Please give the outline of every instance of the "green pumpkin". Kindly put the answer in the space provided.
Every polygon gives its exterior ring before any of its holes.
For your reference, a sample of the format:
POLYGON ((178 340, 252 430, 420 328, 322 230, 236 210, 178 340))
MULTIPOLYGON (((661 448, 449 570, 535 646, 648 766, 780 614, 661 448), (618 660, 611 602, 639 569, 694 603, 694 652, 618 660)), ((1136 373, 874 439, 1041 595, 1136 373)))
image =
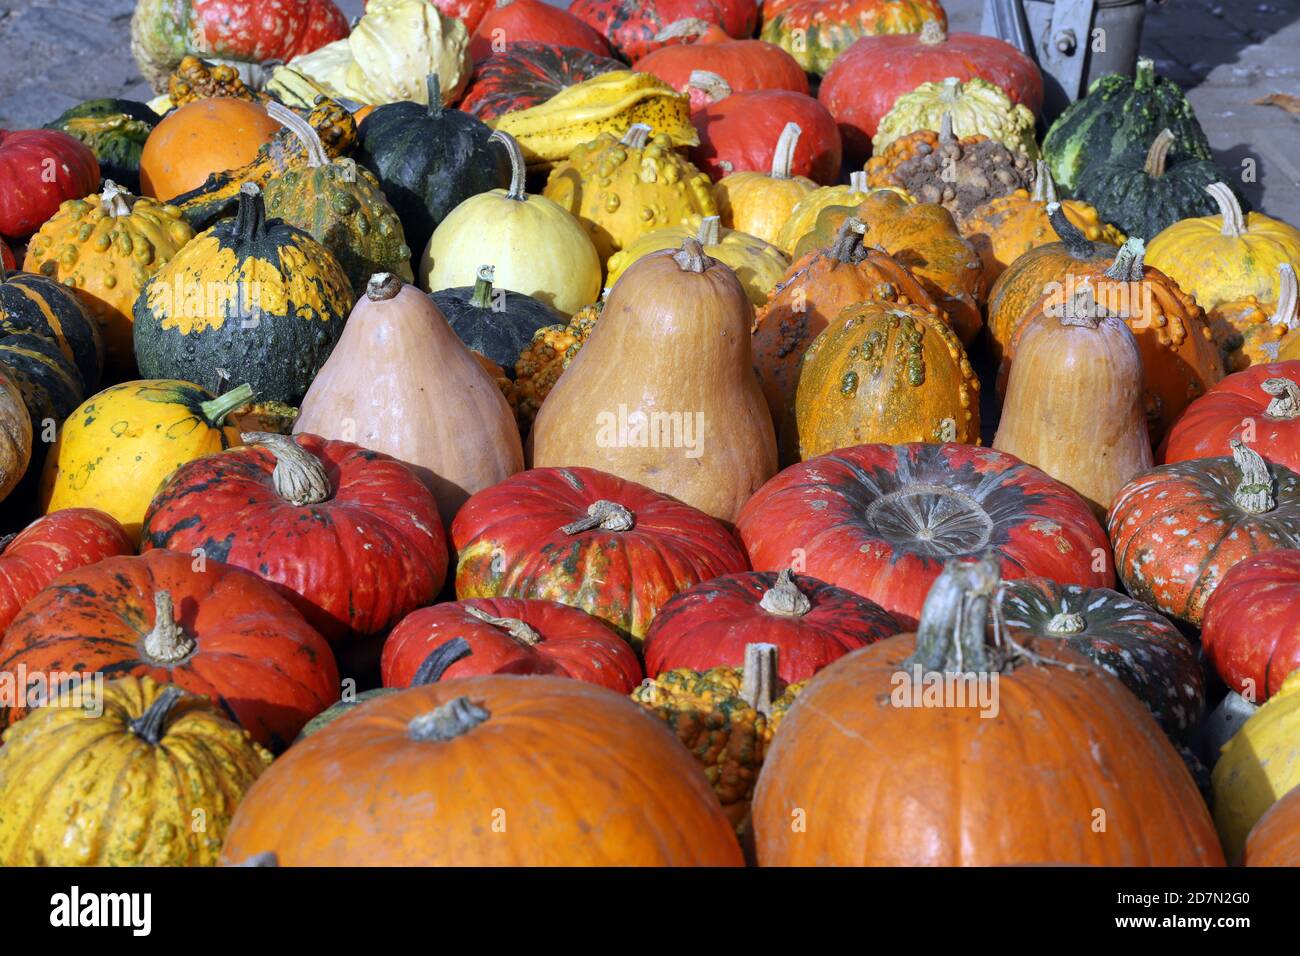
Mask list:
POLYGON ((264 200, 256 183, 241 186, 236 217, 223 220, 194 238, 144 285, 134 307, 134 350, 143 377, 190 381, 220 395, 229 381, 249 382, 261 402, 281 402, 296 407, 338 340, 355 299, 345 272, 331 252, 301 229, 265 216, 264 200))
POLYGON ((30 336, 44 341, 49 347, 37 350, 43 355, 59 356, 70 369, 59 372, 59 377, 75 376, 76 390, 88 395, 98 387, 104 364, 104 348, 99 327, 71 289, 45 276, 19 272, 6 276, 0 266, 0 338, 15 335, 30 336))
POLYGON ((105 98, 87 101, 66 111, 45 127, 67 133, 85 144, 97 156, 103 177, 126 187, 130 192, 140 193, 139 178, 140 157, 145 141, 161 118, 144 103, 127 100, 105 98))
POLYGON ((1213 158, 1208 141, 1181 89, 1175 82, 1156 76, 1153 60, 1139 59, 1134 77, 1116 74, 1101 77, 1092 84, 1086 97, 1072 104, 1052 125, 1043 141, 1042 152, 1057 186, 1074 191, 1085 169, 1131 153, 1144 151, 1160 131, 1167 128, 1173 133, 1175 155, 1209 161, 1213 158))
POLYGON ((1146 238, 1153 237, 1172 224, 1186 218, 1210 215, 1217 211, 1217 203, 1204 187, 1227 178, 1213 161, 1191 158, 1169 163, 1169 153, 1174 144, 1174 134, 1165 129, 1154 139, 1146 152, 1129 154, 1090 167, 1083 172, 1075 189, 1075 195, 1094 206, 1103 222, 1112 223, 1128 235, 1146 238))
POLYGON ((463 343, 470 349, 483 355, 502 368, 509 378, 514 378, 514 369, 521 353, 530 345, 536 332, 545 327, 563 323, 566 319, 550 306, 530 296, 493 287, 493 266, 486 265, 479 268, 475 286, 444 289, 429 294, 463 343))

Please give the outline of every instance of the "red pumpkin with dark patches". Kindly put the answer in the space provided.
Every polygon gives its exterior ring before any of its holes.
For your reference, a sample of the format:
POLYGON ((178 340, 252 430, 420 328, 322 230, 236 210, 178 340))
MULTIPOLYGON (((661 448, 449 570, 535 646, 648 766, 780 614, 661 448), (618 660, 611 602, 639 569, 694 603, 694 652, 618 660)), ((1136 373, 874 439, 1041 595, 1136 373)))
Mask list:
POLYGON ((0 636, 4 635, 9 625, 26 603, 63 572, 97 562, 109 557, 134 554, 135 548, 129 535, 112 516, 92 508, 68 508, 39 518, 9 540, 0 538, 0 636))
POLYGON ((609 57, 570 47, 528 41, 511 43, 504 51, 491 55, 477 65, 466 94, 458 107, 486 122, 495 119, 508 112, 526 109, 543 103, 567 88, 607 72, 624 69, 623 64, 609 57))
POLYGON ((684 668, 701 672, 717 667, 744 667, 746 646, 757 643, 777 646, 778 678, 787 685, 803 681, 846 653, 900 632, 899 623, 879 605, 854 593, 807 576, 795 576, 788 569, 780 573, 752 572, 719 577, 692 587, 671 599, 658 613, 647 635, 644 649, 648 676, 656 677, 668 670, 684 668))
POLYGON ((303 434, 292 437, 257 433, 243 437, 255 443, 189 462, 172 474, 152 500, 142 527, 143 549, 166 548, 187 553, 200 548, 205 556, 249 570, 277 586, 331 643, 380 634, 413 610, 432 602, 444 583, 448 559, 445 536, 433 496, 415 474, 394 459, 350 443, 303 434))
POLYGON ((796 464, 777 474, 744 505, 736 525, 756 570, 775 570, 791 567, 869 598, 891 612, 904 626, 915 627, 925 595, 949 558, 997 554, 1004 579, 1040 576, 1091 587, 1110 587, 1115 583, 1106 536, 1083 498, 1059 481, 1007 454, 970 445, 913 443, 900 445, 869 444, 839 450, 796 464))
POLYGON ((635 643, 640 643, 659 608, 673 595, 697 583, 724 574, 748 570, 748 562, 736 537, 721 522, 690 506, 639 484, 594 469, 574 467, 531 469, 472 496, 458 513, 451 527, 452 542, 459 559, 456 576, 457 598, 509 597, 553 600, 582 610, 610 624, 635 643))
POLYGON ((553 601, 498 598, 446 603, 414 612, 396 626, 385 643, 380 667, 384 687, 403 688, 444 679, 493 674, 546 674, 574 678, 630 695, 645 676, 634 651, 611 627, 580 610, 553 601))
MULTIPOLYGON (((0 672, 28 676, 101 673, 107 681, 128 674, 176 685, 212 699, 262 744, 281 749, 292 741, 304 724, 338 698, 338 670, 328 644, 284 598, 252 574, 209 560, 198 570, 192 555, 159 550, 140 556, 117 556, 65 573, 33 599, 11 625, 0 645, 0 672)), ((26 708, 12 707, 3 712, 6 725, 26 716, 26 708)))
POLYGON ((634 64, 634 70, 653 74, 679 92, 688 92, 691 73, 703 69, 722 77, 734 93, 768 89, 783 89, 805 94, 809 92, 807 75, 791 55, 774 44, 754 39, 734 39, 719 26, 699 20, 686 20, 669 26, 661 35, 678 35, 691 39, 689 43, 664 47, 645 56, 634 64))
POLYGON ((750 36, 754 30, 752 20, 747 31, 743 29, 744 4, 751 0, 729 0, 726 11, 721 0, 573 0, 567 9, 570 13, 606 37, 619 56, 633 63, 649 53, 666 45, 684 42, 683 36, 657 40, 658 35, 672 24, 685 19, 696 19, 719 25, 733 36, 750 36))
POLYGON ((36 232, 59 208, 65 200, 80 199, 99 189, 100 171, 95 154, 85 145, 67 133, 47 129, 12 131, 0 130, 0 235, 22 240, 36 232))
POLYGON ((1233 439, 1231 456, 1201 459, 1159 466, 1134 478, 1120 490, 1110 508, 1108 526, 1118 573, 1129 594, 1189 623, 1200 624, 1208 601, 1232 567, 1256 552, 1300 548, 1300 474, 1265 460, 1253 448, 1233 439))
POLYGON ((1202 647, 1227 686, 1258 704, 1271 698, 1289 674, 1300 669, 1300 577, 1300 550, 1281 548, 1241 560, 1225 575, 1208 602, 1202 623, 1202 647))
POLYGON ((691 161, 716 181, 733 172, 750 171, 770 172, 778 140, 787 123, 795 122, 801 129, 789 171, 795 176, 805 176, 822 185, 833 184, 839 175, 841 163, 841 139, 835 120, 822 104, 809 95, 783 90, 760 90, 726 95, 693 112, 692 122, 699 132, 700 144, 690 151, 691 161))
POLYGON ((497 53, 502 43, 506 50, 522 42, 533 42, 552 48, 582 50, 599 57, 612 57, 609 45, 601 33, 567 11, 537 0, 509 0, 489 10, 475 29, 469 43, 469 52, 476 65, 497 53))

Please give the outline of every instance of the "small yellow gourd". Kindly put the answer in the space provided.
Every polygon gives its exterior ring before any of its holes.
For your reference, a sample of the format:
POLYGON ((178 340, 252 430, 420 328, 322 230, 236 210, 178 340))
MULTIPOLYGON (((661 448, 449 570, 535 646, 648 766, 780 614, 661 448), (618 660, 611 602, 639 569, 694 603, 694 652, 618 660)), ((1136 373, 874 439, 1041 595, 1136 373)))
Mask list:
POLYGON ((820 187, 809 193, 795 204, 781 228, 774 244, 783 252, 793 257, 795 248, 801 239, 816 227, 818 217, 823 210, 832 206, 857 206, 873 192, 887 191, 895 193, 910 203, 916 202, 905 190, 889 187, 875 189, 869 186, 866 170, 858 170, 850 174, 850 184, 820 187))
POLYGON ((1222 303, 1207 314, 1210 324, 1225 353, 1225 363, 1229 372, 1240 371, 1255 364, 1275 362, 1300 355, 1300 312, 1295 269, 1289 262, 1277 266, 1277 291, 1263 301, 1253 295, 1242 301, 1222 303))
POLYGON ((767 174, 749 170, 732 173, 715 184, 714 195, 723 226, 760 238, 768 243, 776 243, 782 228, 799 202, 819 187, 808 177, 791 175, 792 162, 802 131, 797 123, 791 122, 786 124, 778 140, 773 156, 771 171, 767 174))

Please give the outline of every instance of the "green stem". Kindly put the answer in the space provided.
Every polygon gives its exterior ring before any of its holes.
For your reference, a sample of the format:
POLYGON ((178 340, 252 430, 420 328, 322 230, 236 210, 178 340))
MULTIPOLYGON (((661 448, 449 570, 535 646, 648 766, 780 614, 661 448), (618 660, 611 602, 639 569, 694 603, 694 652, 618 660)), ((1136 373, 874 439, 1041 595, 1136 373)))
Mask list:
POLYGON ((440 118, 443 112, 444 107, 441 95, 440 78, 436 72, 430 72, 426 78, 426 86, 428 98, 427 116, 434 119, 440 118))
POLYGON ((480 265, 476 275, 476 279, 473 293, 470 300, 470 305, 480 309, 487 309, 493 306, 493 297, 494 265, 480 265))
POLYGON ((1135 91, 1145 91, 1153 89, 1156 83, 1156 75, 1153 59, 1143 57, 1137 60, 1133 87, 1135 91))
POLYGON ((239 242, 246 245, 259 241, 265 234, 265 207, 261 189, 255 182, 246 182, 241 186, 238 201, 235 225, 235 232, 239 242))
POLYGON ((1049 202, 1046 209, 1050 224, 1072 258, 1078 261, 1085 261, 1095 256, 1095 246, 1066 216, 1059 202, 1049 202))
POLYGON ((489 142, 497 142, 502 144, 508 152, 511 169, 511 181, 507 194, 507 198, 523 202, 528 200, 526 189, 526 163, 521 149, 517 141, 509 134, 500 130, 494 130, 489 137, 489 142))
POLYGON ((233 411, 251 401, 255 395, 251 384, 245 383, 213 399, 200 403, 199 408, 207 423, 214 427, 220 427, 228 415, 233 411))

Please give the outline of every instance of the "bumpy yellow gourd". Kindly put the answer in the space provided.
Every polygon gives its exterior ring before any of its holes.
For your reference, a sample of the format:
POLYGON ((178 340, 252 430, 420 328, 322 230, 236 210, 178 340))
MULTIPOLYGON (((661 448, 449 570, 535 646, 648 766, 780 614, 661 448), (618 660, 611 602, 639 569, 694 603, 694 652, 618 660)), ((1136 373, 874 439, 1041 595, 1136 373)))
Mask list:
POLYGON ((774 244, 795 206, 819 186, 807 177, 792 175, 792 161, 802 131, 798 124, 790 122, 784 128, 776 144, 770 173, 747 170, 733 173, 722 178, 714 187, 714 195, 723 225, 774 244))
POLYGON ((1276 291, 1263 301, 1253 295, 1244 300, 1222 303, 1208 312, 1208 318, 1216 338, 1225 353, 1225 364, 1228 372, 1240 371, 1254 364, 1275 362, 1298 357, 1300 351, 1300 301, 1297 296, 1297 275, 1291 263, 1283 263, 1277 267, 1276 291))
POLYGON ((102 331, 109 368, 129 375, 135 366, 132 337, 132 308, 143 284, 195 235, 191 226, 183 219, 178 208, 153 199, 135 196, 108 180, 101 194, 62 203, 57 213, 31 239, 23 265, 24 271, 41 273, 73 288, 102 331))
POLYGON ((1035 139, 1035 116, 1024 104, 1014 104, 1000 87, 981 78, 972 78, 964 82, 951 77, 939 82, 927 82, 898 98, 889 112, 882 119, 872 140, 873 152, 879 155, 884 148, 903 135, 922 129, 939 130, 944 113, 951 113, 953 133, 959 138, 975 135, 984 135, 1014 151, 1025 153, 1031 159, 1037 159, 1039 153, 1035 139))
POLYGON ((242 796, 272 761, 271 755, 206 699, 145 677, 129 676, 103 684, 102 700, 92 695, 93 685, 67 690, 53 705, 37 708, 5 732, 0 755, 0 866, 215 866, 227 829, 242 796))

